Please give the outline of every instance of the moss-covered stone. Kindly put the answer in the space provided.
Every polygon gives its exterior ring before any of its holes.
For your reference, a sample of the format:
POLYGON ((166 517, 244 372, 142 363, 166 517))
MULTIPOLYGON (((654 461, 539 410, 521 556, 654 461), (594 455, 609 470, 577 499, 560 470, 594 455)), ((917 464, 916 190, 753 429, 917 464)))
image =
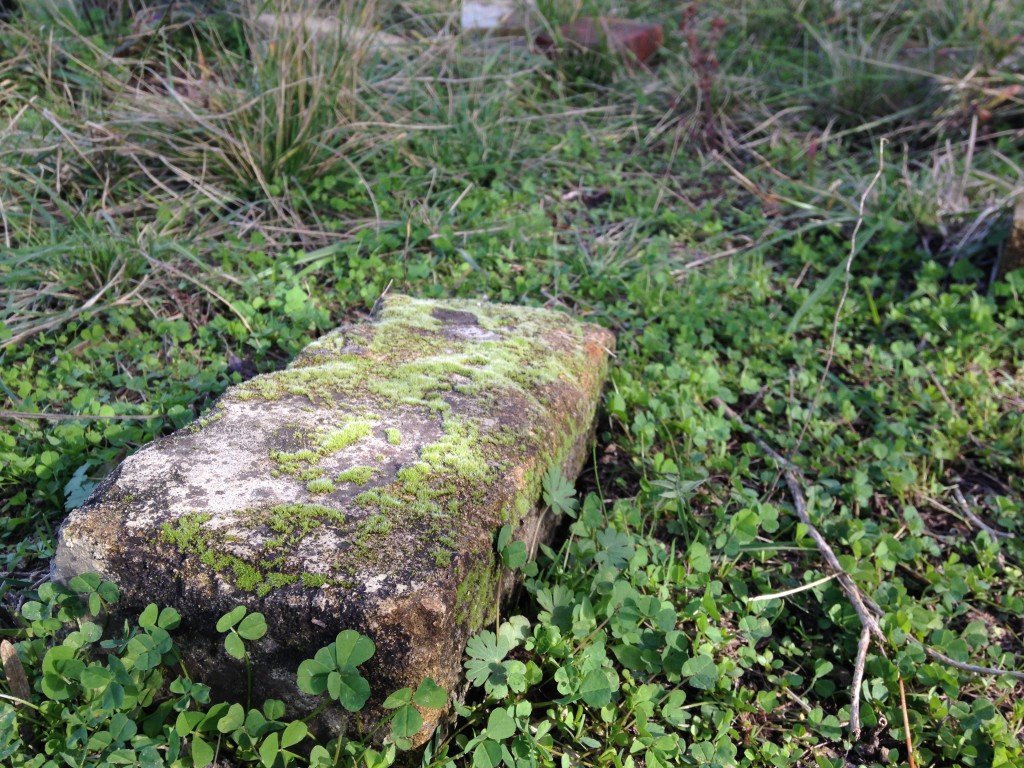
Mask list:
MULTIPOLYGON (((286 370, 256 377, 227 391, 210 416, 127 459, 86 506, 74 511, 62 531, 54 570, 59 579, 93 570, 121 584, 125 615, 154 601, 177 608, 185 618, 180 641, 190 673, 244 699, 247 683, 224 655, 214 627, 218 618, 240 602, 266 614, 271 631, 266 640, 252 645, 253 695, 295 702, 297 716, 314 705, 294 689, 294 666, 347 627, 372 636, 379 650, 369 674, 373 690, 381 696, 429 676, 454 691, 458 686, 464 640, 494 617, 497 598, 511 591, 492 551, 495 532, 503 523, 514 526, 518 539, 534 545, 548 534, 553 520, 538 513, 541 478, 553 466, 574 477, 587 456, 611 335, 555 312, 466 301, 436 302, 391 296, 373 322, 346 327, 308 346, 286 370)), ((326 712, 335 728, 342 713, 326 712)))

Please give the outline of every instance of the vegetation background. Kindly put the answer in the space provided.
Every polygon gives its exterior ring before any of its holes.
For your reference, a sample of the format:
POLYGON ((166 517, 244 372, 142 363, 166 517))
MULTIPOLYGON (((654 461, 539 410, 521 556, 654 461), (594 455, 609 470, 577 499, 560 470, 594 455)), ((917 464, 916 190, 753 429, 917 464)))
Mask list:
MULTIPOLYGON (((469 643, 466 666, 471 695, 452 728, 434 739, 421 760, 432 766, 910 765, 1021 766, 1024 489, 1024 274, 1000 262, 1013 204, 1022 194, 1024 8, 1010 0, 540 1, 526 33, 504 37, 461 31, 449 1, 345 0, 338 34, 310 41, 301 26, 257 29, 246 5, 89 0, 82 9, 57 1, 0 5, 0 560, 5 679, 0 682, 0 760, 15 766, 180 765, 388 765, 415 724, 412 705, 436 706, 433 689, 400 692, 372 747, 355 739, 318 744, 279 702, 221 705, 176 662, 174 610, 153 608, 125 629, 95 624, 117 587, 87 578, 64 588, 45 582, 58 524, 124 456, 198 417, 231 382, 280 367, 315 336, 365 313, 383 291, 546 305, 613 328, 619 341, 592 465, 575 487, 550 477, 545 502, 572 519, 565 541, 529 564, 514 550, 502 554, 527 580, 514 616, 469 643), (527 42, 534 33, 600 11, 663 23, 666 45, 648 67, 626 63, 611 51, 538 53, 527 42)), ((241 613, 220 628, 238 659, 261 634, 259 617, 241 613)), ((341 634, 325 659, 355 682, 366 643, 341 634)), ((267 0, 263 11, 306 13, 294 0, 267 0)))

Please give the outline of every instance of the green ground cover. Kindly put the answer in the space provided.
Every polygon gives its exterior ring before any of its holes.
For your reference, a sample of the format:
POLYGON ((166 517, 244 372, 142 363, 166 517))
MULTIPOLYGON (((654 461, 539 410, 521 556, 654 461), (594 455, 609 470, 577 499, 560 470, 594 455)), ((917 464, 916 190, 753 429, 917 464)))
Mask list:
MULTIPOLYGON (((549 475, 544 500, 569 519, 566 539, 528 563, 515 545, 500 548, 506 566, 523 570, 526 584, 510 615, 469 642, 465 667, 471 693, 455 724, 430 742, 422 762, 434 766, 1021 765, 1023 720, 1024 272, 1001 274, 997 260, 1023 182, 1022 17, 1012 2, 788 1, 694 3, 541 0, 538 29, 597 10, 664 22, 665 48, 650 68, 624 66, 608 53, 541 56, 517 39, 453 34, 450 3, 415 0, 360 4, 345 16, 405 40, 401 47, 307 39, 293 29, 260 34, 231 7, 214 14, 180 2, 163 19, 138 12, 142 3, 91 0, 81 17, 10 17, 0 25, 0 625, 27 672, 27 690, 0 680, 0 762, 17 766, 202 765, 216 754, 240 765, 387 765, 440 695, 428 685, 395 694, 385 744, 318 743, 274 701, 221 706, 176 663, 174 611, 153 609, 123 631, 91 622, 117 588, 85 578, 66 590, 44 582, 59 522, 124 456, 202 415, 225 388, 253 372, 278 369, 314 338, 367 311, 384 290, 554 307, 614 329, 619 339, 592 465, 575 486, 549 475)), ((373 647, 345 634, 299 671, 300 686, 357 710, 366 698, 357 668, 373 647)), ((222 621, 229 652, 241 659, 262 634, 258 613, 222 621)))

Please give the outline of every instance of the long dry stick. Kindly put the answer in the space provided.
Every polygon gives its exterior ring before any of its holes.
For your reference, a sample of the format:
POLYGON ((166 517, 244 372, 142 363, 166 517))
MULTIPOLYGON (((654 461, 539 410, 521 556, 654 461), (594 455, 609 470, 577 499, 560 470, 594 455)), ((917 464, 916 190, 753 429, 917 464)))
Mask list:
POLYGON ((973 524, 994 539, 1010 539, 1014 538, 1012 534, 995 529, 989 525, 972 510, 963 493, 958 484, 953 486, 953 492, 954 498, 964 515, 973 524))
POLYGON ((810 536, 853 606, 862 627, 854 669, 851 694, 850 721, 851 734, 856 742, 860 737, 860 692, 871 636, 875 636, 884 649, 886 639, 873 613, 868 607, 861 592, 840 563, 833 549, 810 519, 801 485, 798 478, 799 468, 772 448, 751 430, 731 407, 716 396, 712 401, 725 415, 745 432, 781 469, 794 503, 794 508, 798 518, 806 527, 810 536))
POLYGON ((52 421, 60 421, 73 420, 82 421, 105 420, 146 420, 164 418, 166 414, 131 414, 111 415, 43 413, 12 410, 0 410, 0 419, 26 419, 52 421))
POLYGON ((910 768, 916 768, 916 763, 913 750, 913 744, 910 727, 906 698, 905 688, 902 676, 899 676, 900 700, 908 758, 910 768))
MULTIPOLYGON (((805 526, 820 553, 853 606, 861 626, 852 682, 849 728, 855 741, 860 739, 860 693, 871 637, 875 637, 883 654, 888 642, 878 623, 883 614, 881 608, 862 592, 840 563, 831 546, 811 521, 800 481, 800 468, 781 455, 756 434, 731 407, 719 398, 715 397, 711 400, 729 419, 778 465, 792 497, 797 517, 805 526)), ((1009 675, 1024 681, 1024 672, 980 666, 957 661, 907 635, 907 641, 921 647, 928 656, 949 666, 976 674, 1009 675)))
POLYGON ((844 267, 843 288, 834 314, 829 346, 823 370, 802 427, 791 454, 797 454, 810 424, 815 415, 819 399, 825 383, 828 378, 834 358, 839 332, 840 317, 849 293, 852 264, 857 251, 857 236, 863 224, 867 199, 871 192, 883 173, 885 166, 885 158, 884 151, 887 140, 882 138, 879 147, 879 167, 861 197, 859 202, 857 218, 851 237, 850 247, 844 267))

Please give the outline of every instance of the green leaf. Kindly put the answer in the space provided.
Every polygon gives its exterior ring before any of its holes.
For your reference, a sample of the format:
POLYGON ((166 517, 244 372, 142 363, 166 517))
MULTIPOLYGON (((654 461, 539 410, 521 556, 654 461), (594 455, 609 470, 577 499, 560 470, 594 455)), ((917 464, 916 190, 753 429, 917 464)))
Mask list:
POLYGON ((216 727, 217 731, 224 734, 231 733, 243 727, 245 722, 245 711, 241 704, 235 703, 230 705, 226 713, 217 720, 216 727))
POLYGON ((262 764, 266 768, 273 768, 274 763, 280 751, 279 734, 275 732, 269 735, 261 744, 259 750, 260 759, 262 764))
POLYGON ((322 694, 327 688, 327 678, 331 669, 315 659, 308 659, 301 662, 297 674, 297 682, 299 689, 308 694, 315 695, 322 694))
POLYGON ((412 703, 413 693, 411 688, 406 687, 396 691, 386 698, 382 705, 385 709, 395 709, 412 703))
POLYGON ((512 527, 509 525, 503 525, 499 530, 497 541, 497 550, 499 553, 503 551, 507 545, 512 535, 512 527))
POLYGON ((517 569, 524 565, 527 561, 529 556, 526 544, 522 541, 515 541, 500 551, 501 558, 505 566, 513 570, 517 569))
POLYGON ((89 478, 87 474, 93 462, 85 462, 76 470, 64 487, 65 500, 64 505, 65 511, 69 511, 83 505, 98 484, 89 478))
POLYGON ((268 628, 264 617, 262 613, 254 612, 245 616, 239 624, 236 630, 241 637, 247 640, 256 640, 264 636, 267 632, 268 628))
POLYGON ((487 738, 477 746, 473 753, 473 768, 497 768, 501 763, 501 753, 500 744, 487 738))
POLYGON ((489 716, 486 731, 488 737, 497 741, 501 741, 512 737, 516 732, 517 728, 514 720, 505 709, 498 708, 491 711, 489 716))
POLYGON ((464 664, 468 680, 475 686, 482 686, 489 681, 493 681, 504 677, 504 672, 500 665, 502 661, 514 645, 507 637, 497 636, 492 632, 485 629, 467 641, 466 652, 468 658, 464 664))
POLYGON ((575 498, 575 488, 556 466, 552 466, 545 475, 543 479, 543 497, 546 504, 557 514, 564 514, 575 519, 578 502, 575 498))
POLYGON ((689 684, 698 689, 709 690, 715 687, 719 677, 719 673, 713 658, 709 654, 702 653, 687 660, 682 667, 682 674, 686 677, 689 684))
POLYGON ((74 688, 60 676, 52 674, 44 674, 40 684, 42 692, 47 698, 56 701, 61 701, 69 699, 74 693, 74 688))
POLYGON ((181 737, 185 737, 194 732, 200 725, 206 719, 207 715, 201 712, 186 711, 179 714, 175 721, 174 732, 181 737))
POLYGON ((217 632, 226 632, 237 624, 243 618, 248 609, 243 605, 239 605, 223 616, 220 619, 217 623, 216 628, 217 632))
POLYGON ((584 678, 579 690, 581 696, 588 705, 600 708, 610 703, 612 695, 612 688, 609 683, 608 678, 603 669, 591 670, 584 678))
POLYGON ((298 286, 294 286, 285 293, 284 313, 291 318, 304 317, 308 312, 308 308, 310 304, 310 297, 307 291, 298 286))
POLYGON ((375 654, 375 645, 371 639, 353 630, 346 630, 338 634, 335 644, 336 648, 334 654, 338 668, 348 665, 355 667, 370 659, 375 654))
POLYGON ((396 711, 391 723, 392 732, 396 738, 404 739, 409 738, 416 734, 423 725, 423 720, 420 714, 413 706, 408 705, 400 708, 396 711))
POLYGON ((686 696, 685 692, 680 690, 676 690, 671 692, 663 704, 661 712, 663 718, 666 723, 680 728, 685 725, 688 719, 688 715, 685 708, 686 696))
POLYGON ((90 690, 99 690, 107 687, 113 681, 113 672, 107 668, 96 664, 92 664, 82 671, 79 680, 83 687, 90 690))
POLYGON ((95 591, 101 583, 100 577, 94 573, 84 573, 71 578, 68 583, 68 587, 75 592, 85 593, 95 591))
POLYGON ((283 749, 294 745, 306 738, 308 734, 308 726, 302 721, 297 720, 289 723, 281 735, 281 748, 283 749))
POLYGON ((262 709, 265 716, 268 720, 278 720, 284 716, 286 709, 285 705, 281 700, 275 699, 268 699, 263 702, 262 709))
POLYGON ((412 701, 419 706, 431 709, 437 709, 445 707, 448 703, 448 692, 442 687, 437 685, 432 679, 428 677, 423 680, 417 688, 412 701))
POLYGON ((224 638, 224 647, 229 655, 237 659, 244 659, 246 652, 243 640, 233 630, 224 638))
POLYGON ((77 660, 76 649, 72 647, 64 645, 58 645, 50 648, 45 655, 42 664, 42 672, 47 673, 59 674, 65 670, 70 662, 77 660))
POLYGON ((698 573, 708 573, 711 571, 712 563, 707 547, 702 543, 694 541, 690 546, 688 550, 688 561, 693 570, 698 573))
POLYGON ((323 746, 318 744, 310 750, 309 765, 313 768, 333 768, 335 764, 331 753, 323 746))
POLYGON ((179 628, 181 621, 181 615, 174 607, 167 607, 161 610, 156 623, 158 627, 169 631, 179 628))
POLYGON ((123 712, 118 712, 111 717, 109 727, 109 731, 114 741, 119 743, 123 743, 129 741, 137 734, 138 730, 136 723, 132 720, 123 712))
POLYGON ((154 603, 149 603, 140 615, 138 621, 138 623, 141 628, 148 629, 157 626, 157 621, 159 614, 159 607, 154 603))
POLYGON ((370 696, 370 688, 368 683, 358 672, 354 667, 346 666, 340 670, 330 672, 327 678, 327 686, 328 694, 346 709, 352 712, 360 711, 370 696))
POLYGON ((213 763, 215 756, 215 752, 211 745, 202 738, 198 736, 193 736, 191 746, 191 755, 195 768, 202 768, 213 763))

